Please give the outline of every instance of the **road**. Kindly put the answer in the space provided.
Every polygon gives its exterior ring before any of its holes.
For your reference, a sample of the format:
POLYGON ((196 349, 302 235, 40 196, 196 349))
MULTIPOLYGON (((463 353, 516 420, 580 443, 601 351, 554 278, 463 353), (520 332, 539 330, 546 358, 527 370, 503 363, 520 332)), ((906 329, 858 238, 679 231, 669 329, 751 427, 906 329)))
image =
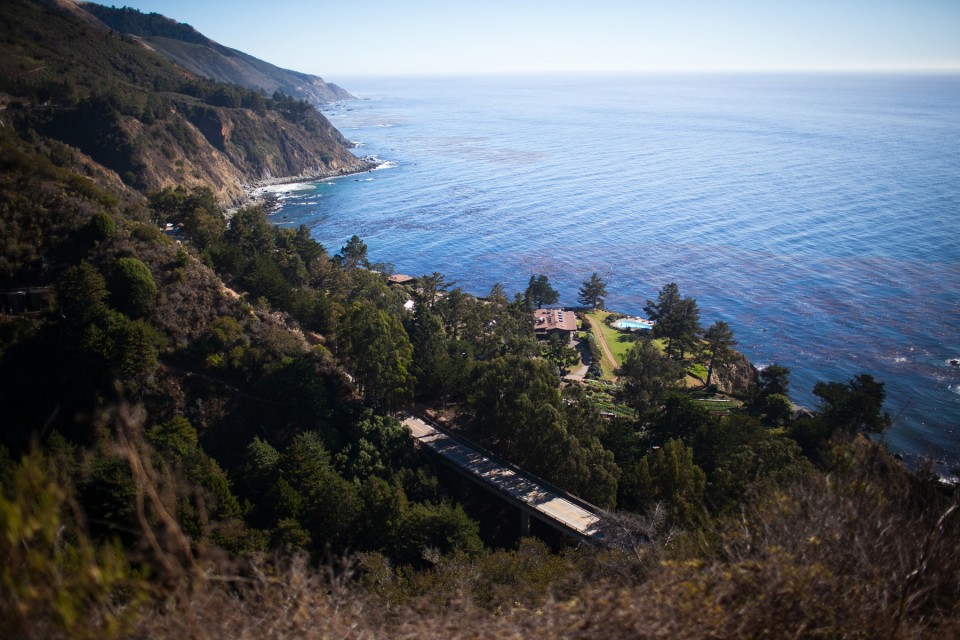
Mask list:
MULTIPOLYGON (((613 355, 605 339, 600 323, 590 316, 585 316, 592 327, 592 332, 596 339, 604 354, 611 364, 614 369, 620 366, 617 360, 613 355)), ((615 376, 613 380, 617 380, 615 376)))
POLYGON ((602 522, 599 509, 594 506, 592 511, 586 502, 571 497, 558 490, 546 487, 521 471, 492 459, 477 449, 440 431, 419 418, 409 416, 403 422, 411 431, 415 439, 472 476, 478 482, 485 484, 523 504, 529 510, 535 512, 540 519, 585 539, 602 540, 602 522))

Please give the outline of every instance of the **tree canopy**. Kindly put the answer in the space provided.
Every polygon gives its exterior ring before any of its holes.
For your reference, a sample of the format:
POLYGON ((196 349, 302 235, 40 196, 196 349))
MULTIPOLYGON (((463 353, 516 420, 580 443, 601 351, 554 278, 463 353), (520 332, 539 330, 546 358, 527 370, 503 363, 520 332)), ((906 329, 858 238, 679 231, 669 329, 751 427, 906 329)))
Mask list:
POLYGON ((719 319, 704 332, 704 338, 709 344, 709 350, 710 356, 706 381, 706 386, 710 385, 715 365, 719 364, 723 364, 732 360, 736 355, 732 348, 737 344, 733 337, 733 332, 727 324, 727 323, 719 319))
POLYGON ((524 294, 526 301, 532 306, 534 305, 539 308, 546 304, 555 304, 559 299, 559 293, 550 285, 548 276, 541 274, 539 275, 531 275, 527 288, 524 294))
POLYGON ((676 359, 683 359, 685 351, 695 349, 702 331, 700 324, 698 307, 694 298, 682 296, 676 283, 670 283, 661 288, 656 301, 647 300, 644 310, 648 317, 655 322, 652 332, 654 337, 666 339, 666 354, 676 359))
POLYGON ((588 280, 582 283, 578 295, 578 302, 585 307, 593 309, 603 309, 605 300, 607 295, 606 282, 595 271, 588 280))
POLYGON ((655 407, 664 393, 670 389, 676 388, 683 376, 682 368, 663 354, 650 340, 640 340, 628 353, 617 373, 623 380, 621 395, 624 402, 642 416, 655 407))

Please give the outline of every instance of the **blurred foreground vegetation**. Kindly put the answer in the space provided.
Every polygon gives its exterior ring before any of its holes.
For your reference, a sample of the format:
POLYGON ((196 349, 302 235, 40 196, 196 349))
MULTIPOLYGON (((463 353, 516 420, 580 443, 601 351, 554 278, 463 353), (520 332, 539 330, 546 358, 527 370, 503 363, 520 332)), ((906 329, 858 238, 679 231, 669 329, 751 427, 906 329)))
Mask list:
MULTIPOLYGON (((507 292, 497 283, 481 299, 434 272, 400 285, 387 283, 392 266, 372 263, 363 240, 355 235, 333 252, 313 240, 308 230, 274 226, 263 209, 251 205, 227 217, 214 189, 194 184, 154 188, 136 172, 120 177, 88 150, 60 140, 58 111, 80 109, 92 86, 100 100, 115 94, 120 114, 141 121, 149 104, 170 105, 169 87, 133 91, 119 78, 144 68, 163 82, 177 75, 139 50, 126 73, 101 63, 58 88, 7 69, 2 87, 28 111, 42 103, 43 123, 15 109, 0 112, 0 289, 4 295, 0 318, 0 636, 13 638, 88 637, 679 637, 955 637, 959 629, 960 555, 956 491, 921 464, 910 471, 884 452, 884 384, 865 373, 815 386, 820 406, 805 412, 790 404, 789 368, 773 364, 730 393, 719 392, 736 360, 732 328, 700 325, 697 304, 669 283, 648 304, 659 328, 624 351, 616 386, 565 381, 560 375, 571 360, 569 346, 534 336, 533 309, 555 295, 545 274, 533 274, 526 292, 507 292), (609 511, 617 550, 584 547, 537 529, 539 537, 518 539, 517 513, 441 467, 411 444, 396 415, 415 406, 468 438, 609 511), (41 293, 27 305, 17 292, 25 287, 41 293), (683 383, 694 365, 703 384, 683 383), (135 115, 124 100, 144 98, 135 115)), ((291 120, 313 121, 300 103, 200 82, 198 100, 226 100, 243 113, 279 109, 291 120)), ((590 307, 602 307, 603 282, 595 276, 580 291, 590 307)), ((183 122, 157 114, 150 124, 173 136, 183 122)), ((102 32, 94 47, 111 49, 134 44, 102 32)), ((58 13, 75 38, 99 32, 58 13)), ((20 47, 40 62, 45 55, 39 35, 20 47)), ((36 18, 40 3, 17 3, 36 18)), ((21 46, 11 31, 4 46, 21 46)))

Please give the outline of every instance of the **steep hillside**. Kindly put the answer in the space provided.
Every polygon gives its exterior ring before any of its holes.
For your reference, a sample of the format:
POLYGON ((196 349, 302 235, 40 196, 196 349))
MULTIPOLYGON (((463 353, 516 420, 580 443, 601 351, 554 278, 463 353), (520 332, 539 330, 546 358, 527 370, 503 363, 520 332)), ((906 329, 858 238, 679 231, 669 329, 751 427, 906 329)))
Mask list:
POLYGON ((108 7, 93 3, 85 3, 81 6, 116 31, 138 37, 151 48, 164 55, 189 72, 211 79, 263 91, 270 95, 278 91, 318 106, 334 101, 353 99, 352 95, 337 85, 325 82, 321 77, 281 68, 242 52, 219 44, 202 35, 189 25, 180 23, 155 13, 145 14, 134 9, 108 7))
POLYGON ((363 171, 371 166, 348 151, 349 142, 311 105, 279 94, 275 100, 248 89, 197 78, 127 36, 119 36, 74 5, 63 2, 33 2, 13 0, 0 6, 0 122, 25 135, 31 132, 72 145, 120 177, 126 184, 143 191, 176 186, 210 186, 223 203, 236 204, 244 199, 243 184, 285 177, 321 177, 363 171))

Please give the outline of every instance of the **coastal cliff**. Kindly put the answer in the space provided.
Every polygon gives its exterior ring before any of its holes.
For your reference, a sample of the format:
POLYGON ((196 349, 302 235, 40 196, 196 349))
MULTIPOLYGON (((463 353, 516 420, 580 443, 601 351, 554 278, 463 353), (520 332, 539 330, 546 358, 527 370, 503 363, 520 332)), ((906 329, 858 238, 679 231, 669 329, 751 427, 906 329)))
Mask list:
POLYGON ((738 358, 730 363, 717 364, 713 370, 712 382, 717 385, 718 390, 724 393, 745 393, 755 387, 759 379, 759 373, 756 367, 742 354, 738 354, 738 358))
POLYGON ((221 45, 198 32, 191 26, 155 13, 145 14, 135 9, 108 7, 92 3, 84 3, 80 5, 113 30, 138 37, 146 46, 168 58, 187 71, 199 76, 256 90, 261 90, 270 95, 277 91, 308 102, 318 107, 332 102, 355 98, 346 90, 317 76, 281 68, 243 52, 221 45))
POLYGON ((372 165, 349 152, 350 143, 309 103, 279 93, 267 98, 260 92, 198 78, 126 35, 120 35, 72 3, 13 0, 0 5, 0 110, 0 123, 24 136, 38 135, 70 145, 118 176, 125 184, 143 192, 177 186, 209 186, 223 205, 238 205, 247 198, 242 185, 287 178, 310 179, 370 170, 372 165))

